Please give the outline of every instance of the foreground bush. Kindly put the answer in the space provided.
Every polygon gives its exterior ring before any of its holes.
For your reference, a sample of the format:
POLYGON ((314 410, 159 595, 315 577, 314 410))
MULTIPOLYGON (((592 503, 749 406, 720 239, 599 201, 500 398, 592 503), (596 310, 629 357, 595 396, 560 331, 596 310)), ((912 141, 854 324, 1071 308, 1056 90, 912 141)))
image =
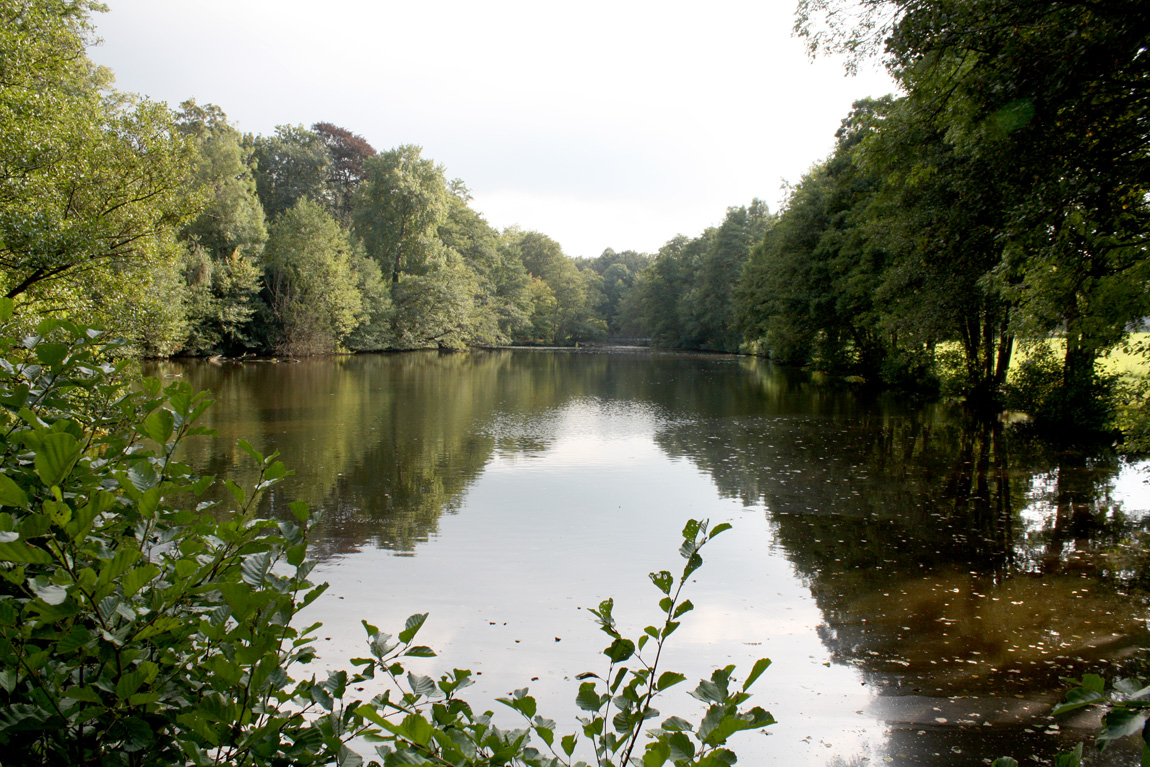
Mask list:
MULTIPOLYGON (((322 680, 292 676, 315 656, 313 637, 319 626, 299 627, 292 620, 326 588, 307 580, 313 564, 305 557, 310 515, 304 504, 292 504, 290 521, 257 519, 258 494, 291 474, 281 462, 240 443, 260 469, 255 485, 246 489, 225 478, 227 504, 206 501, 216 480, 198 475, 176 458, 182 440, 208 431, 195 425, 212 402, 182 383, 163 388, 153 379, 131 387, 115 346, 95 330, 49 320, 33 335, 17 340, 0 333, 0 749, 5 763, 27 765, 358 765, 362 760, 347 744, 373 743, 382 764, 569 765, 577 755, 592 754, 599 765, 731 765, 735 760, 726 740, 740 730, 763 728, 775 721, 762 708, 741 709, 749 687, 770 663, 761 659, 739 686, 730 667, 718 670, 690 693, 706 705, 700 721, 660 716, 653 706, 660 694, 685 678, 658 665, 663 646, 693 606, 679 594, 687 578, 701 565, 700 548, 728 526, 689 522, 683 533, 684 570, 677 579, 667 571, 652 574, 663 620, 632 640, 619 633, 609 599, 593 612, 609 640, 605 673, 582 675, 576 701, 583 714, 580 731, 557 737, 555 723, 539 715, 526 688, 499 701, 522 717, 522 728, 504 731, 458 696, 470 683, 470 672, 457 669, 435 680, 405 670, 406 659, 435 655, 413 641, 426 616, 413 616, 396 638, 367 625, 369 656, 322 680), (367 702, 347 699, 347 691, 373 678, 389 681, 388 691, 367 702)), ((12 302, 0 300, 0 323, 11 322, 12 302)))

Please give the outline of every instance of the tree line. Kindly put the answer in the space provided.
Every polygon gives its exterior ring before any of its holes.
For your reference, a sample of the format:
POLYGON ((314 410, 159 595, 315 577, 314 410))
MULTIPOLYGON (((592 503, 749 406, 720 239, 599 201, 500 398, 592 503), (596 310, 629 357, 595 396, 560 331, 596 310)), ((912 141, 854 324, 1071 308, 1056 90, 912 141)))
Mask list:
POLYGON ((411 144, 379 152, 360 135, 330 123, 278 127, 272 136, 242 134, 219 107, 188 100, 175 109, 114 90, 110 73, 92 63, 85 53, 98 4, 87 0, 12 0, 2 5, 0 90, 0 287, 26 319, 49 315, 95 319, 134 340, 143 355, 321 354, 342 350, 445 348, 514 343, 564 344, 605 336, 615 323, 619 296, 641 266, 633 253, 576 261, 545 234, 513 228, 497 232, 471 206, 467 187, 411 144))
MULTIPOLYGON (((1150 312, 1150 54, 1150 24, 1141 3, 1027 0, 977 0, 961 3, 909 0, 861 0, 850 8, 835 0, 801 0, 796 27, 816 51, 847 53, 853 67, 867 56, 880 56, 905 95, 859 101, 841 123, 834 151, 801 179, 741 265, 724 268, 717 239, 739 214, 735 210, 708 241, 670 242, 639 280, 639 303, 651 334, 677 345, 744 351, 900 386, 946 388, 975 404, 999 407, 1014 401, 1051 421, 1105 427, 1116 405, 1115 379, 1100 372, 1099 358, 1123 342, 1150 312), (1025 363, 1008 379, 1019 345, 1030 347, 1025 363), (714 300, 716 283, 734 298, 714 300)), ((1136 425, 1145 392, 1134 392, 1125 406, 1127 425, 1136 425)))
POLYGON ((272 136, 241 134, 219 107, 188 101, 175 110, 112 89, 110 74, 87 59, 93 0, 7 0, 0 37, 0 286, 22 316, 65 315, 97 320, 132 339, 146 355, 322 354, 337 351, 466 347, 515 343, 567 344, 613 336, 644 337, 666 347, 750 353, 897 386, 949 389, 975 403, 1003 405, 1018 344, 1060 337, 1060 360, 1045 352, 1030 354, 1022 373, 1029 408, 1056 420, 1101 425, 1113 387, 1096 363, 1149 311, 1146 250, 1148 237, 1150 28, 1139 4, 986 0, 964 3, 863 0, 851 15, 833 0, 802 0, 796 28, 818 49, 881 57, 905 95, 859 101, 843 120, 833 153, 802 177, 776 215, 760 201, 729 209, 721 223, 696 237, 674 236, 655 254, 608 250, 596 258, 571 258, 546 234, 512 228, 497 232, 473 209, 467 187, 411 144, 379 152, 357 133, 330 123, 278 127, 272 136))

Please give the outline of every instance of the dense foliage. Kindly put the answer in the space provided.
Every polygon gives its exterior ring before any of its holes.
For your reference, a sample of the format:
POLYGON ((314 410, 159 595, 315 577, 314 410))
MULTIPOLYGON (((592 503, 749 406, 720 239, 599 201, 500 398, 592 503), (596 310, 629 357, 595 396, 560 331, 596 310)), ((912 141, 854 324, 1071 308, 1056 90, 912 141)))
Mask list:
POLYGON ((877 111, 865 138, 854 147, 841 144, 835 152, 868 173, 877 189, 855 209, 866 240, 886 258, 877 291, 880 326, 932 354, 948 343, 960 351, 952 365, 959 389, 975 401, 997 401, 1002 395, 1015 341, 1060 337, 1065 344, 1056 379, 1040 397, 1049 419, 1097 427, 1107 424, 1109 384, 1095 365, 1101 355, 1121 341, 1135 322, 1150 313, 1147 248, 1150 229, 1150 143, 1147 139, 1150 30, 1142 4, 984 0, 958 4, 942 0, 865 0, 852 4, 830 0, 804 0, 799 6, 797 27, 814 48, 846 52, 856 57, 879 55, 906 92, 877 111))
POLYGON ((552 238, 536 231, 494 230, 472 206, 467 188, 412 144, 378 152, 362 136, 328 122, 278 127, 272 136, 242 134, 216 106, 187 101, 176 111, 116 91, 85 54, 96 4, 90 0, 1 0, 0 16, 0 285, 27 328, 44 316, 98 319, 148 355, 322 354, 338 351, 466 347, 514 343, 569 345, 608 338, 646 339, 666 347, 758 354, 889 385, 950 392, 990 408, 1013 404, 1051 421, 1109 428, 1117 411, 1128 433, 1146 429, 1141 397, 1117 390, 1096 364, 1150 309, 1146 231, 1150 231, 1146 26, 1140 4, 987 0, 955 5, 945 0, 803 0, 796 25, 815 48, 881 56, 906 95, 858 102, 844 121, 833 153, 795 184, 782 210, 772 215, 761 201, 729 209, 721 223, 694 237, 678 235, 653 255, 607 250, 597 258, 571 259, 552 238), (1031 359, 1026 387, 1010 380, 1020 345, 1031 359), (1060 339, 1058 360, 1027 350, 1052 336, 1060 339))

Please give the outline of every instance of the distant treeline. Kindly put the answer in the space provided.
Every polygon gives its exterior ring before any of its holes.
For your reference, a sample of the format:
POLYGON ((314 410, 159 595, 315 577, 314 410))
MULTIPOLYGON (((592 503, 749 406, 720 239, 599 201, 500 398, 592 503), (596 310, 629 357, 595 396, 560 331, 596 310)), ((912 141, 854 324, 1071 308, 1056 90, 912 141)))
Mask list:
POLYGON ((0 95, 0 286, 24 318, 63 313, 101 321, 135 340, 144 355, 309 355, 341 351, 571 343, 614 336, 645 337, 665 347, 752 353, 895 386, 948 387, 973 401, 1001 404, 1016 343, 1060 335, 1066 342, 1062 360, 1033 356, 1028 382, 1042 397, 1030 405, 1059 420, 1102 424, 1109 389, 1095 362, 1150 311, 1147 244, 1150 239, 1150 59, 1141 4, 981 0, 948 10, 935 2, 864 0, 856 28, 816 27, 819 14, 835 3, 801 2, 799 27, 815 47, 881 55, 907 95, 858 102, 842 122, 834 152, 794 185, 781 211, 773 216, 761 201, 729 209, 722 223, 693 238, 677 235, 654 255, 608 250, 595 259, 569 259, 554 240, 539 232, 493 229, 471 206, 467 188, 411 144, 380 152, 351 130, 328 123, 279 127, 272 136, 241 134, 218 107, 187 101, 176 110, 115 91, 85 54, 94 2, 26 2, 0 32, 4 80, 0 95))

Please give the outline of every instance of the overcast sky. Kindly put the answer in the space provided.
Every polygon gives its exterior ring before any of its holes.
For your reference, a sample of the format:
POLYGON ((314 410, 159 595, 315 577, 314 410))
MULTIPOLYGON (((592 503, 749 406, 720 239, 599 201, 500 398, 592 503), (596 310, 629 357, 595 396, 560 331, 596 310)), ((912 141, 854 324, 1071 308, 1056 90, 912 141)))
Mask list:
POLYGON ((692 236, 721 221, 727 207, 762 198, 777 211, 784 181, 794 182, 832 149, 834 132, 854 100, 894 91, 892 80, 875 68, 847 78, 838 59, 808 60, 802 41, 792 37, 794 0, 589 0, 562 4, 545 0, 323 0, 106 0, 110 10, 95 19, 103 43, 89 54, 115 71, 118 87, 175 105, 187 98, 219 105, 242 131, 269 135, 277 125, 331 122, 362 135, 379 150, 415 143, 473 191, 473 206, 497 229, 515 225, 549 234, 572 256, 596 256, 606 248, 653 252, 677 233, 692 236))

